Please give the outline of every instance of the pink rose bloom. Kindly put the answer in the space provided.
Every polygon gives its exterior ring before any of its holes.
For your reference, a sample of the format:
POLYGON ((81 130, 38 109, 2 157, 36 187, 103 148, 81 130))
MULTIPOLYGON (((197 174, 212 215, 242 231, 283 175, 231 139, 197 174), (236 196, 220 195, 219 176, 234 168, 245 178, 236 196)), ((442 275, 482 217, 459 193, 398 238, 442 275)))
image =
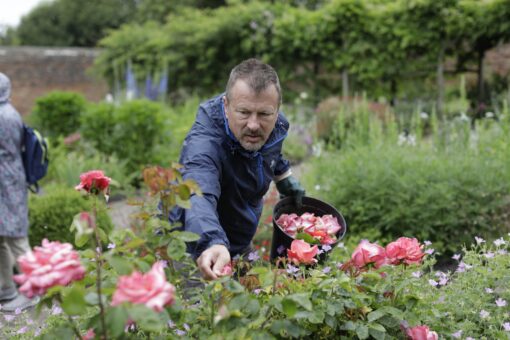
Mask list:
POLYGON ((232 267, 231 263, 229 263, 225 265, 220 273, 221 276, 225 276, 232 275, 232 267))
POLYGON ((115 306, 125 302, 130 302, 134 304, 142 304, 158 312, 162 311, 164 306, 172 304, 174 300, 175 287, 167 281, 164 271, 164 266, 163 262, 159 261, 153 265, 151 270, 144 274, 136 271, 128 276, 120 276, 118 280, 116 290, 113 296, 111 305, 115 306))
POLYGON ((386 247, 386 255, 388 259, 391 264, 398 264, 402 263, 409 264, 419 264, 425 254, 423 253, 422 248, 417 239, 413 238, 401 237, 395 241, 390 243, 386 247))
POLYGON ((351 260, 355 267, 362 268, 369 264, 374 263, 374 267, 378 268, 387 263, 385 249, 378 244, 372 243, 366 240, 362 240, 356 248, 351 256, 351 260))
POLYGON ((21 285, 20 292, 30 298, 36 295, 43 295, 49 288, 59 285, 64 286, 74 281, 83 279, 85 273, 85 269, 80 262, 79 255, 69 243, 51 242, 44 238, 41 246, 35 247, 33 251, 27 253, 21 256, 17 260, 22 274, 14 276, 14 280, 21 285))
POLYGON ((296 265, 303 264, 312 264, 318 261, 314 258, 318 252, 318 248, 316 244, 312 247, 306 242, 302 240, 294 240, 291 244, 291 248, 287 250, 288 254, 288 258, 296 265))
POLYGON ((430 330, 428 326, 421 325, 406 329, 406 334, 409 340, 437 340, 439 335, 435 332, 430 330))
POLYGON ((109 186, 111 179, 104 175, 103 171, 99 170, 94 170, 87 172, 80 175, 80 184, 74 188, 77 190, 84 190, 89 193, 106 192, 109 186))
POLYGON ((90 340, 95 338, 95 333, 93 329, 92 328, 88 330, 82 337, 83 340, 90 340))

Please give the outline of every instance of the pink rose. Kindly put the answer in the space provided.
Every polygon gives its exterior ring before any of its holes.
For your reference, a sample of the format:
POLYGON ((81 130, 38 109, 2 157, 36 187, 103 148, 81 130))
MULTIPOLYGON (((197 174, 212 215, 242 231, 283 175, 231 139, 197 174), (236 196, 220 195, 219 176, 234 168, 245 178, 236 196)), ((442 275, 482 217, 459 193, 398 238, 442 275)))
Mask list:
POLYGON ((296 265, 303 264, 312 264, 318 261, 314 258, 318 252, 318 248, 316 244, 312 247, 306 242, 302 240, 294 240, 291 244, 291 248, 287 250, 288 254, 288 258, 296 265))
POLYGON ((105 193, 109 186, 111 179, 104 175, 103 171, 99 170, 93 170, 88 172, 87 172, 80 175, 80 184, 74 188, 77 190, 84 190, 89 193, 93 193, 96 194, 100 192, 105 193))
POLYGON ((85 272, 85 268, 81 265, 78 254, 69 243, 51 242, 44 238, 41 247, 37 246, 34 250, 23 255, 18 258, 18 262, 22 274, 14 276, 14 280, 21 285, 19 290, 25 295, 30 298, 36 295, 43 295, 49 288, 59 285, 65 286, 74 281, 83 279, 85 272))
POLYGON ((93 329, 92 328, 88 330, 82 337, 83 340, 90 340, 95 338, 95 333, 93 329))
POLYGON ((232 267, 231 263, 229 263, 225 265, 220 273, 221 276, 225 276, 232 275, 232 267))
POLYGON ((402 263, 409 264, 419 264, 425 254, 423 253, 422 248, 417 239, 413 238, 401 237, 395 241, 390 243, 386 247, 386 255, 388 259, 391 264, 398 264, 402 263))
POLYGON ((437 340, 439 335, 435 332, 430 330, 428 326, 421 325, 406 329, 406 334, 409 340, 437 340))
POLYGON ((352 255, 351 260, 354 266, 360 269, 364 267, 369 264, 374 263, 374 267, 378 268, 385 264, 386 264, 386 258, 385 249, 377 244, 371 243, 366 240, 362 240, 358 246, 357 246, 352 255))
POLYGON ((117 283, 117 287, 112 299, 111 305, 115 306, 125 302, 130 302, 134 304, 142 304, 158 312, 162 311, 164 306, 172 304, 174 300, 175 287, 167 281, 164 271, 164 263, 160 261, 155 263, 150 271, 144 274, 136 271, 128 276, 120 276, 117 283))

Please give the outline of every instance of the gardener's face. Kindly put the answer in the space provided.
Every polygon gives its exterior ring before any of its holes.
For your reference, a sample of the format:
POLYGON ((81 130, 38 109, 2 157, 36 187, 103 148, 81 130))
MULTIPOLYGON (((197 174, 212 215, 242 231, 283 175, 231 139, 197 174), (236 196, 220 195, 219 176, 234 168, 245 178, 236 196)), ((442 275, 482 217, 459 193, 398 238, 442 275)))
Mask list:
POLYGON ((237 80, 231 90, 229 98, 224 97, 225 111, 230 129, 245 150, 252 151, 257 151, 264 145, 273 130, 278 116, 279 96, 276 87, 272 84, 267 88, 257 94, 247 83, 242 80, 237 80))

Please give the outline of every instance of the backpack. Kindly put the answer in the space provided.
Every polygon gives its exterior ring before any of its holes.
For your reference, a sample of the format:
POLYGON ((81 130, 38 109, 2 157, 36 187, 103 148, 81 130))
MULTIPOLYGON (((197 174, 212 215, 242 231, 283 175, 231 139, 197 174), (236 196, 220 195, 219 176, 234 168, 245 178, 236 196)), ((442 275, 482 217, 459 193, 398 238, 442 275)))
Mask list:
POLYGON ((23 135, 22 158, 26 176, 28 187, 32 192, 36 193, 40 190, 37 182, 45 176, 47 172, 49 162, 48 157, 48 147, 46 141, 38 131, 29 127, 24 124, 23 127, 23 135))

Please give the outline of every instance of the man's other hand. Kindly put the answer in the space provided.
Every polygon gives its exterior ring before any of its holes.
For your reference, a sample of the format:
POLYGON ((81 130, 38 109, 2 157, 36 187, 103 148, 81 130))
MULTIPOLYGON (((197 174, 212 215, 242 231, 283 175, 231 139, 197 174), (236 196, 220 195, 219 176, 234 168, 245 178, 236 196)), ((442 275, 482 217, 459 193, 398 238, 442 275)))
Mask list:
POLYGON ((221 273, 224 267, 231 262, 230 254, 227 248, 223 245, 213 245, 207 249, 198 257, 197 262, 198 267, 204 278, 208 280, 214 280, 222 276, 221 273))

